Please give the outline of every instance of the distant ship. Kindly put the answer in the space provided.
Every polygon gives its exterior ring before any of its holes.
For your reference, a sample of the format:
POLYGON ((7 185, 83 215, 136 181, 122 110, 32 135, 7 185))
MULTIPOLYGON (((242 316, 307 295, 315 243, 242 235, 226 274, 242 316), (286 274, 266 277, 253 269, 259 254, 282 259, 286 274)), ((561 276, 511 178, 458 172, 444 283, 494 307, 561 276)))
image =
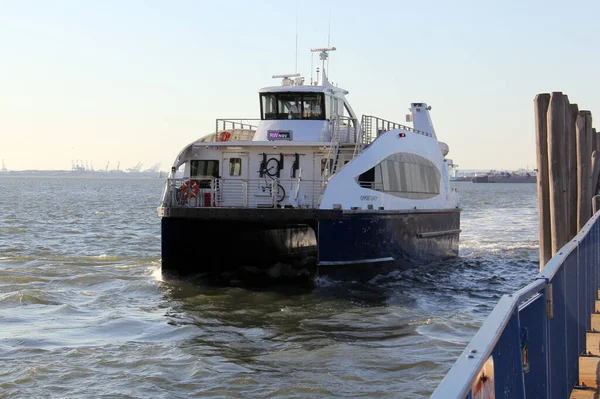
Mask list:
POLYGON ((516 172, 511 173, 507 172, 499 172, 491 171, 487 175, 475 176, 470 180, 474 183, 536 183, 537 179, 534 171, 521 170, 516 172))
MULTIPOLYGON (((471 179, 472 182, 475 183, 490 183, 490 180, 488 175, 485 175, 481 176, 476 176, 471 179)), ((492 181, 491 181, 492 183, 494 182, 492 181)))

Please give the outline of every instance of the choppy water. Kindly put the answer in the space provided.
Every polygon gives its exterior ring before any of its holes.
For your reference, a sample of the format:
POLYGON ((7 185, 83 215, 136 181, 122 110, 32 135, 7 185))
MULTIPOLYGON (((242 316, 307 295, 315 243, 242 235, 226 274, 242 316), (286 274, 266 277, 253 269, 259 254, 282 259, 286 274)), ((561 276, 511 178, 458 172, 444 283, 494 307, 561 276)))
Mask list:
POLYGON ((537 217, 535 184, 458 184, 463 210, 460 258, 421 268, 393 273, 364 282, 339 282, 323 279, 312 290, 280 287, 262 291, 202 286, 183 281, 163 281, 160 272, 160 223, 156 210, 163 183, 161 179, 1 178, 0 188, 0 398, 116 398, 416 398, 430 395, 501 295, 526 285, 537 272, 537 217))

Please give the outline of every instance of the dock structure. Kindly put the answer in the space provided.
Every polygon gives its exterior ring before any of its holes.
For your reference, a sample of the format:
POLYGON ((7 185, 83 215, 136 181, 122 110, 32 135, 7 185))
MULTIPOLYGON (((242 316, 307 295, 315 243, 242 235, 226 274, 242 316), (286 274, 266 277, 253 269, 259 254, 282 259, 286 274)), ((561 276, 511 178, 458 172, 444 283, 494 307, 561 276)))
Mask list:
POLYGON ((538 94, 534 101, 537 148, 540 251, 540 272, 530 284, 514 293, 503 296, 431 397, 435 399, 548 398, 600 398, 600 198, 598 194, 600 171, 600 139, 592 125, 591 111, 580 110, 561 92, 538 94))

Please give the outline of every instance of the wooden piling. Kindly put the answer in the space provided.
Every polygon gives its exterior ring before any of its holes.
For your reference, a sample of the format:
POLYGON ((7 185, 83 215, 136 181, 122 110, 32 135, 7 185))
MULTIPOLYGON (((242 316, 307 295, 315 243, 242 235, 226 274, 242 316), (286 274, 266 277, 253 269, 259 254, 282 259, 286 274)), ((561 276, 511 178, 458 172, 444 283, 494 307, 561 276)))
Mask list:
POLYGON ((567 158, 566 170, 567 198, 567 235, 569 240, 577 235, 577 168, 577 143, 575 139, 575 123, 579 109, 578 104, 570 104, 568 96, 565 96, 566 107, 565 126, 565 146, 567 158))
POLYGON ((568 189, 568 205, 569 203, 568 213, 569 239, 573 238, 579 232, 577 219, 578 211, 577 166, 577 155, 576 134, 575 127, 577 116, 579 109, 577 104, 569 104, 568 112, 568 117, 567 132, 566 130, 568 144, 567 151, 569 159, 567 167, 568 173, 567 181, 568 189))
POLYGON ((577 223, 579 231, 591 217, 590 201, 591 197, 591 164, 591 123, 588 129, 588 122, 591 122, 591 113, 588 111, 580 111, 577 116, 576 125, 577 159, 578 209, 578 216, 577 223))
MULTIPOLYGON (((599 209, 600 211, 600 195, 595 195, 592 199, 592 207, 594 215, 599 209)), ((596 312, 598 312, 600 311, 600 307, 598 303, 600 301, 596 301, 596 312)))
POLYGON ((594 148, 594 140, 592 124, 592 116, 591 111, 586 111, 586 142, 587 146, 586 151, 589 161, 589 177, 585 189, 585 194, 588 201, 587 207, 587 211, 589 215, 588 220, 592 215, 592 211, 591 200, 594 195, 595 185, 593 181, 592 156, 594 148))
MULTIPOLYGON (((592 177, 592 195, 594 196, 598 194, 600 194, 600 184, 597 183, 600 179, 600 175, 596 178, 592 177)), ((592 136, 595 137, 596 141, 595 140, 596 145, 597 146, 593 147, 596 152, 597 150, 600 154, 600 138, 595 128, 592 128, 592 136)), ((593 171, 593 165, 592 168, 592 176, 594 176, 593 171)))
POLYGON ((595 197, 597 193, 598 181, 600 174, 600 151, 594 150, 591 157, 591 166, 592 174, 591 181, 592 183, 590 188, 592 197, 595 197))
POLYGON ((534 99, 535 121, 537 148, 537 184, 538 202, 539 224, 539 266, 541 270, 552 256, 551 230, 550 219, 550 210, 547 204, 549 200, 549 182, 548 159, 547 126, 547 115, 550 99, 550 94, 538 94, 534 99))
POLYGON ((565 148, 565 119, 566 115, 565 98, 561 92, 553 92, 550 99, 547 115, 547 132, 549 181, 550 219, 551 231, 552 253, 555 253, 569 240, 567 228, 567 204, 566 163, 567 158, 565 148))

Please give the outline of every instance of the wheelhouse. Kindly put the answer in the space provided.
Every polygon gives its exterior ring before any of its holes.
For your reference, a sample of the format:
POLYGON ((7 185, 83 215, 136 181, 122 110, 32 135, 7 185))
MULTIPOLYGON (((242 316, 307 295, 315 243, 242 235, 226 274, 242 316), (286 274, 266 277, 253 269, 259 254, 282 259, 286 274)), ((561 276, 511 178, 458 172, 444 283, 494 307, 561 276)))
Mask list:
POLYGON ((292 119, 315 120, 323 120, 327 119, 328 113, 326 109, 325 94, 317 92, 280 92, 260 93, 261 116, 261 120, 279 120, 292 119))

